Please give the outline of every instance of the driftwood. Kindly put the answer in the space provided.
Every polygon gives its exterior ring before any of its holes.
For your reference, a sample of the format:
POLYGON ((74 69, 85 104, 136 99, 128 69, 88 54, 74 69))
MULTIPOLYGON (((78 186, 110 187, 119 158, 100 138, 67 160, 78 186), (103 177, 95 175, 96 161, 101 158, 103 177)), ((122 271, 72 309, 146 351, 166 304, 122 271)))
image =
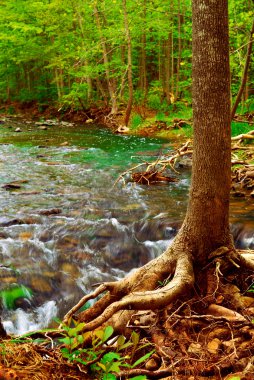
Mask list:
POLYGON ((177 178, 164 174, 165 170, 169 168, 175 173, 178 174, 175 168, 175 164, 180 157, 192 154, 192 148, 190 148, 190 140, 188 140, 183 146, 167 155, 157 159, 157 160, 150 163, 146 162, 143 162, 127 170, 119 176, 114 185, 114 186, 121 180, 125 181, 125 176, 131 175, 132 181, 138 183, 148 185, 154 184, 160 182, 178 182, 177 178), (143 171, 139 170, 144 167, 147 168, 143 171))

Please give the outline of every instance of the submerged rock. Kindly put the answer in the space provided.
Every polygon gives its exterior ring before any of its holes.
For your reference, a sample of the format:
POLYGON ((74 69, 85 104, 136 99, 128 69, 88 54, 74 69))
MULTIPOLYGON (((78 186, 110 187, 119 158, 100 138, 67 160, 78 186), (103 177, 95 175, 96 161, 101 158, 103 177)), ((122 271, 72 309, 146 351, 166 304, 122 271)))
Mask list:
POLYGON ((52 209, 40 210, 39 209, 38 214, 43 215, 49 216, 50 215, 57 215, 62 213, 62 210, 58 208, 54 208, 52 209))
POLYGON ((17 181, 13 181, 2 186, 2 188, 5 188, 7 190, 15 189, 19 189, 21 188, 23 184, 28 183, 28 181, 26 180, 15 180, 17 181))
POLYGON ((0 227, 7 227, 11 226, 16 225, 24 224, 24 221, 22 219, 16 218, 11 219, 7 217, 0 217, 0 227))

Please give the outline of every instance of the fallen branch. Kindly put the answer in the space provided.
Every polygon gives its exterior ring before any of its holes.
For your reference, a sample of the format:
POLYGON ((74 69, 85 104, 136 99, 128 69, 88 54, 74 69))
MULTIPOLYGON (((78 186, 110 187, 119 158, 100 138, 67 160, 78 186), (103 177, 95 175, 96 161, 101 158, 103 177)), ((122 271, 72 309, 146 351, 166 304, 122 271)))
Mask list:
POLYGON ((246 139, 254 139, 254 130, 253 130, 251 131, 250 131, 246 134, 241 134, 237 136, 231 138, 232 141, 234 141, 246 139))
MULTIPOLYGON (((144 369, 131 369, 126 371, 122 371, 118 373, 115 373, 116 378, 119 379, 127 379, 131 376, 135 376, 144 375, 148 377, 150 379, 160 379, 173 374, 175 372, 172 370, 172 366, 168 367, 170 368, 154 371, 152 371, 144 369)), ((177 370, 178 373, 181 373, 181 371, 177 370)), ((175 362, 174 365, 175 365, 179 362, 178 360, 176 364, 175 362)))
POLYGON ((125 181, 124 177, 130 174, 133 181, 138 183, 150 185, 150 184, 162 181, 173 182, 178 181, 175 178, 163 175, 164 171, 169 167, 173 172, 178 173, 175 169, 175 165, 178 158, 183 156, 192 154, 192 149, 189 148, 190 140, 188 140, 183 146, 176 150, 173 154, 165 155, 164 158, 159 158, 155 161, 151 162, 152 163, 144 162, 138 164, 122 173, 117 179, 114 184, 113 187, 121 180, 125 181), (145 171, 136 171, 140 168, 146 166, 145 171))

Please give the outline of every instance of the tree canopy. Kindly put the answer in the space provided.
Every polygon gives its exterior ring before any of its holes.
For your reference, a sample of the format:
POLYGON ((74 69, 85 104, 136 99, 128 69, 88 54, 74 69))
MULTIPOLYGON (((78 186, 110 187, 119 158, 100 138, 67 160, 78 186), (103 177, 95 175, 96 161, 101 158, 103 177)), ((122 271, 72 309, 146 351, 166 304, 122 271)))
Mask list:
MULTIPOLYGON (((70 109, 88 108, 92 105, 113 107, 112 103, 116 102, 115 108, 122 104, 127 104, 129 97, 130 76, 128 76, 128 67, 131 61, 131 72, 134 91, 133 100, 135 104, 144 104, 154 109, 169 110, 179 100, 178 107, 183 107, 192 102, 191 85, 192 55, 191 49, 192 39, 192 13, 190 0, 140 0, 136 1, 130 0, 126 2, 126 22, 124 2, 115 0, 88 1, 58 0, 2 0, 0 6, 1 23, 0 30, 0 101, 16 101, 24 102, 37 101, 40 107, 53 102, 59 107, 70 109), (128 32, 131 43, 128 48, 128 32), (131 45, 131 60, 128 54, 131 45)), ((229 7, 231 78, 232 97, 236 96, 242 77, 253 17, 253 2, 249 0, 230 0, 229 7)), ((247 89, 244 95, 246 101, 253 90, 253 58, 249 72, 247 89)))

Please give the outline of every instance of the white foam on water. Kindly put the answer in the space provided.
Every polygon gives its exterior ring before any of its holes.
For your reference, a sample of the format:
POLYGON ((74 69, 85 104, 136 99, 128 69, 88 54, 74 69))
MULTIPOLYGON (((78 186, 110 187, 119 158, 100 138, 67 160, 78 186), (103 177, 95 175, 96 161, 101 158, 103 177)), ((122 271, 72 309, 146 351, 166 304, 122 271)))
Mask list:
POLYGON ((150 241, 148 240, 143 242, 144 245, 149 249, 151 256, 152 259, 157 257, 165 251, 171 244, 173 240, 174 239, 169 239, 171 240, 166 240, 150 241))
POLYGON ((56 318, 58 311, 55 301, 52 300, 45 303, 41 306, 35 309, 31 312, 27 312, 21 309, 20 308, 14 311, 9 312, 9 319, 8 317, 3 321, 3 325, 7 333, 13 335, 21 335, 33 331, 42 329, 47 328, 54 318, 56 318))

